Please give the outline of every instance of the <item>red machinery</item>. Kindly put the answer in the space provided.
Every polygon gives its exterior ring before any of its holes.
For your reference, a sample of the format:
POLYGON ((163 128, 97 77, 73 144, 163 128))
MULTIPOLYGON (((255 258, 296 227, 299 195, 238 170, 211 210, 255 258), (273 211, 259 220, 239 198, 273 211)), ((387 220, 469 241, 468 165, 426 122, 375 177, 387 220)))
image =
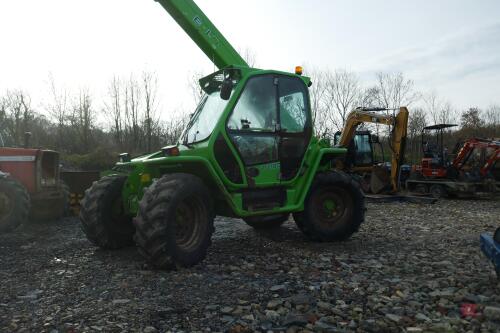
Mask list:
POLYGON ((68 191, 59 178, 59 153, 51 151, 38 149, 12 148, 0 148, 0 232, 9 231, 27 221, 30 216, 37 219, 49 219, 61 217, 65 212, 68 202, 68 191))
POLYGON ((444 197, 450 195, 473 195, 479 192, 495 192, 500 191, 500 163, 496 163, 500 158, 500 142, 495 140, 472 138, 456 145, 454 150, 450 155, 443 143, 444 130, 458 125, 450 124, 440 124, 424 128, 422 135, 422 144, 424 156, 420 165, 415 166, 406 187, 411 191, 423 193, 429 193, 436 197, 444 197), (427 131, 438 131, 436 138, 436 143, 425 141, 427 131))

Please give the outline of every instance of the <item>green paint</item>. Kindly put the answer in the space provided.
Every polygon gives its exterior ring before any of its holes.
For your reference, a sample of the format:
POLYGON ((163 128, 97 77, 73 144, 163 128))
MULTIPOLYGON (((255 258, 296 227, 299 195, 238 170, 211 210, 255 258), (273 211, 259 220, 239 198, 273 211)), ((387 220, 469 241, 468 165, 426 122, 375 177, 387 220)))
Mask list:
MULTIPOLYGON (((150 182, 144 182, 144 175, 149 175, 152 180, 166 174, 177 173, 191 173, 202 179, 211 192, 216 203, 217 215, 243 217, 302 211, 307 194, 317 173, 332 170, 332 160, 345 154, 347 149, 339 148, 332 148, 327 141, 317 139, 313 134, 308 88, 310 84, 310 78, 286 72, 249 68, 247 64, 200 10, 192 0, 157 0, 163 6, 216 66, 223 69, 200 80, 200 84, 209 97, 203 101, 193 116, 183 136, 179 141, 180 156, 165 156, 162 151, 143 156, 126 163, 117 163, 114 169, 115 173, 128 175, 122 195, 125 211, 134 216, 138 210, 138 204, 150 182), (278 94, 289 80, 303 91, 304 100, 303 105, 297 108, 290 104, 294 111, 305 115, 304 136, 294 139, 287 131, 294 132, 299 130, 297 116, 288 113, 289 109, 280 106, 277 112, 282 114, 274 122, 272 135, 276 140, 276 149, 265 152, 264 156, 270 156, 269 162, 256 165, 246 165, 233 134, 227 124, 249 81, 262 76, 272 76, 278 94), (278 187, 284 190, 286 199, 284 206, 263 210, 245 209, 242 192, 246 190, 263 191, 270 187, 278 187), (291 149, 303 147, 302 159, 297 158, 296 173, 288 177, 283 176, 285 165, 285 140, 295 140, 287 149, 291 149), (221 146, 221 139, 227 149, 221 156, 232 155, 235 164, 231 171, 238 171, 241 175, 241 182, 231 178, 216 153, 216 148, 221 146), (219 95, 221 81, 216 80, 222 76, 230 77, 234 85, 229 101, 223 101, 219 95), (193 131, 194 126, 204 122, 206 126, 193 131)), ((291 101, 290 97, 283 97, 286 104, 291 101)), ((336 209, 329 202, 328 209, 336 209)), ((248 120, 241 118, 242 125, 248 120)), ((276 98, 277 105, 283 102, 276 98)))

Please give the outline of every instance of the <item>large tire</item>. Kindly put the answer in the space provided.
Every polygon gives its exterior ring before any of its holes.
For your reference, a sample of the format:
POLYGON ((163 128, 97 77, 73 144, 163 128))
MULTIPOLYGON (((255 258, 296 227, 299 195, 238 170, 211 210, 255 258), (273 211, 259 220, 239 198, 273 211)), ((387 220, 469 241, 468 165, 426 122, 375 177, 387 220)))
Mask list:
POLYGON ((310 239, 316 241, 339 241, 348 239, 351 235, 357 231, 364 220, 365 212, 365 199, 358 182, 344 173, 338 172, 328 172, 317 175, 305 200, 305 208, 303 212, 295 213, 293 215, 298 228, 310 239))
POLYGON ((99 247, 106 249, 116 249, 128 246, 133 245, 133 237, 135 230, 132 221, 132 217, 124 214, 124 210, 122 198, 122 191, 126 177, 116 176, 108 176, 96 182, 86 191, 85 196, 81 203, 80 218, 83 230, 90 242, 99 247))
POLYGON ((11 231, 18 227, 20 225, 28 221, 30 210, 30 197, 27 191, 23 185, 8 175, 4 174, 0 174, 0 233, 11 231))
POLYGON ((165 175, 156 181, 147 189, 140 203, 138 215, 134 220, 136 231, 135 239, 140 253, 145 257, 152 266, 162 269, 169 269, 177 267, 190 267, 202 261, 206 256, 207 250, 211 244, 211 237, 214 231, 214 210, 210 192, 199 178, 190 174, 176 173, 165 175))
POLYGON ((277 215, 262 216, 252 217, 248 217, 243 219, 247 225, 257 230, 273 229, 278 228, 288 220, 290 214, 279 214, 277 215))

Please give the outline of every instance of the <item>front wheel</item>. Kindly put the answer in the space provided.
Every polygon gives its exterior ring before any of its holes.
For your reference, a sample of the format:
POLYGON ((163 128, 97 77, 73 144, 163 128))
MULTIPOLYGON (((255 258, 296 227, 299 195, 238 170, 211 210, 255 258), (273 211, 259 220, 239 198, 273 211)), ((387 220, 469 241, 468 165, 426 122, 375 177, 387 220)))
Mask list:
POLYGON ((30 197, 23 185, 16 180, 5 174, 0 174, 0 233, 11 231, 28 220, 30 209, 30 197))
POLYGON ((214 211, 211 196, 208 189, 198 177, 188 174, 177 173, 165 175, 153 183, 144 194, 139 206, 139 212, 134 221, 136 228, 135 240, 138 246, 139 251, 153 266, 163 269, 178 267, 190 267, 202 261, 205 257, 211 242, 211 237, 214 231, 214 211))
POLYGON ((315 241, 335 241, 348 239, 353 233, 357 231, 364 220, 365 211, 364 200, 364 196, 358 183, 346 174, 338 172, 323 173, 318 175, 312 185, 305 202, 305 208, 303 212, 298 213, 294 213, 294 218, 299 229, 309 238, 315 241))
POLYGON ((127 177, 113 176, 108 176, 96 182, 87 190, 84 198, 81 203, 80 220, 82 224, 82 228, 89 241, 95 245, 107 249, 116 249, 128 246, 133 244, 134 227, 132 223, 132 217, 126 214, 124 210, 122 195, 122 190, 127 177))

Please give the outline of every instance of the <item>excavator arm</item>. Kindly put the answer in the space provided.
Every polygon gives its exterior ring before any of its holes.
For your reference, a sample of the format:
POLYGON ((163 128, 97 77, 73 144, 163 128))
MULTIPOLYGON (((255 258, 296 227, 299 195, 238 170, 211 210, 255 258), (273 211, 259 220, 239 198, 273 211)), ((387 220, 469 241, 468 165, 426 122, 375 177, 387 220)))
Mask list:
POLYGON ((199 7, 191 0, 154 0, 160 3, 171 16, 215 65, 220 69, 231 66, 249 67, 247 63, 207 17, 199 7))
POLYGON ((498 141, 483 139, 474 138, 468 140, 465 142, 455 158, 452 162, 453 167, 457 170, 461 170, 466 163, 474 150, 475 149, 491 149, 492 151, 489 156, 486 160, 485 164, 480 168, 480 172, 483 177, 485 177, 491 169, 496 162, 500 160, 500 142, 498 141))
POLYGON ((347 147, 356 134, 356 129, 363 123, 372 123, 392 126, 392 132, 390 140, 390 147, 392 152, 391 165, 391 174, 390 178, 392 189, 395 193, 398 189, 398 177, 400 168, 403 161, 407 132, 409 113, 407 107, 401 107, 396 116, 378 113, 369 110, 361 109, 357 109, 350 113, 347 118, 345 126, 339 141, 338 146, 347 147))

